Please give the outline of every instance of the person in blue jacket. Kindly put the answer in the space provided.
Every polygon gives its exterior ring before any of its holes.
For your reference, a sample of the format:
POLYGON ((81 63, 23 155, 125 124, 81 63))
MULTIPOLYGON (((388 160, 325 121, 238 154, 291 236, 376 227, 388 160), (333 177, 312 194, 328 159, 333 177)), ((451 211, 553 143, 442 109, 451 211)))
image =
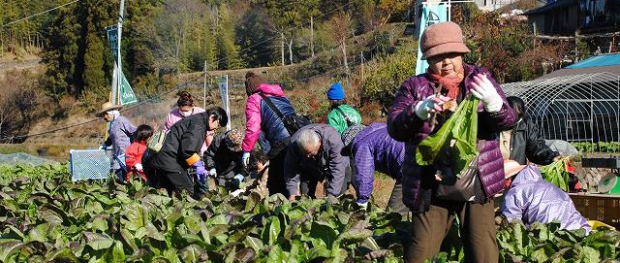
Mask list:
POLYGON ((354 125, 348 128, 343 132, 342 139, 344 144, 343 155, 351 155, 353 171, 356 182, 354 186, 356 190, 358 204, 365 209, 373 191, 374 177, 374 172, 377 171, 384 173, 395 179, 395 184, 388 203, 388 209, 405 215, 409 213, 409 209, 404 204, 402 200, 401 168, 404 157, 404 143, 392 139, 388 134, 386 123, 373 123, 366 127, 359 125, 354 125))

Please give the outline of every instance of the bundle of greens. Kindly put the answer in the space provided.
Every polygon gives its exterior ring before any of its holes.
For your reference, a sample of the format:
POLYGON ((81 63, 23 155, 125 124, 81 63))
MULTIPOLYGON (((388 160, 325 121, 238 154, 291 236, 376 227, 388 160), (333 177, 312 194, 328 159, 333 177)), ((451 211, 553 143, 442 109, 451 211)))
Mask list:
POLYGON ((555 185, 564 191, 569 192, 569 185, 568 183, 569 179, 568 172, 566 168, 570 157, 563 157, 557 161, 545 166, 540 167, 541 172, 544 180, 545 180, 555 185))
POLYGON ((416 160, 419 165, 432 165, 438 160, 448 164, 456 176, 460 178, 460 172, 465 170, 477 154, 478 115, 476 111, 478 106, 479 101, 474 96, 468 95, 461 103, 456 111, 448 119, 436 133, 426 138, 417 146, 416 153, 416 160))

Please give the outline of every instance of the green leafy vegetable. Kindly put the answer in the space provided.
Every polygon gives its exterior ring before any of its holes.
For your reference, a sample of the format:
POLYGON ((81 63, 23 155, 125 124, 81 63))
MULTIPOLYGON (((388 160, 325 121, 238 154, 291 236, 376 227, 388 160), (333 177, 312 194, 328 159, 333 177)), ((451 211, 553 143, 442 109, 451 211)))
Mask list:
POLYGON ((436 133, 424 139, 416 148, 416 160, 419 165, 430 165, 434 164, 436 160, 446 161, 451 168, 454 174, 460 177, 460 172, 464 170, 477 155, 477 141, 478 119, 477 109, 479 101, 475 97, 470 95, 463 100, 456 111, 447 120, 436 133))
POLYGON ((564 191, 569 192, 569 187, 568 182, 569 178, 568 173, 566 169, 569 159, 569 157, 563 157, 557 161, 545 166, 540 167, 541 172, 544 180, 545 180, 555 185, 564 191))

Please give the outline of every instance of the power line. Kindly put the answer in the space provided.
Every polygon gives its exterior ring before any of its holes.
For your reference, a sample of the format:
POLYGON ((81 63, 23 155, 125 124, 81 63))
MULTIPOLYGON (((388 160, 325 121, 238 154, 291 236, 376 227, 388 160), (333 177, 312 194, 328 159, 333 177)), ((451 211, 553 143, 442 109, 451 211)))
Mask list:
POLYGON ((3 25, 0 28, 4 28, 12 24, 13 24, 30 19, 37 16, 45 14, 60 8, 73 4, 80 1, 81 0, 74 0, 74 1, 55 7, 38 13, 10 22, 3 25))

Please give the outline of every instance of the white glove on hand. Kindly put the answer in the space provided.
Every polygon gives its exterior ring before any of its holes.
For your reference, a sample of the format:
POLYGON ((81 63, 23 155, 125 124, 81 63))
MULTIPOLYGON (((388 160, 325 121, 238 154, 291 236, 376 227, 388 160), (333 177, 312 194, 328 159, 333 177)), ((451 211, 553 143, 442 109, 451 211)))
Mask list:
POLYGON ((217 176, 217 173, 215 168, 213 168, 208 171, 208 175, 213 177, 214 178, 218 177, 217 176))
POLYGON ((143 167, 141 163, 138 163, 134 165, 134 166, 136 170, 141 172, 142 170, 143 172, 143 167))
POLYGON ((440 106, 444 103, 449 100, 449 98, 441 95, 438 96, 434 95, 430 95, 423 100, 418 102, 415 107, 415 112, 418 117, 423 120, 426 120, 430 118, 432 113, 439 112, 443 111, 443 108, 440 106))
POLYGON ((248 152, 244 152, 242 155, 242 164, 245 170, 246 169, 247 169, 250 163, 250 153, 248 152))
POLYGON ((500 111, 503 105, 503 101, 501 97, 498 93, 496 89, 490 81, 485 74, 479 74, 474 76, 473 87, 471 90, 472 94, 483 102, 485 110, 490 113, 496 113, 500 111))
POLYGON ((229 194, 233 196, 235 197, 239 196, 241 193, 245 192, 245 189, 238 189, 234 191, 229 194))

